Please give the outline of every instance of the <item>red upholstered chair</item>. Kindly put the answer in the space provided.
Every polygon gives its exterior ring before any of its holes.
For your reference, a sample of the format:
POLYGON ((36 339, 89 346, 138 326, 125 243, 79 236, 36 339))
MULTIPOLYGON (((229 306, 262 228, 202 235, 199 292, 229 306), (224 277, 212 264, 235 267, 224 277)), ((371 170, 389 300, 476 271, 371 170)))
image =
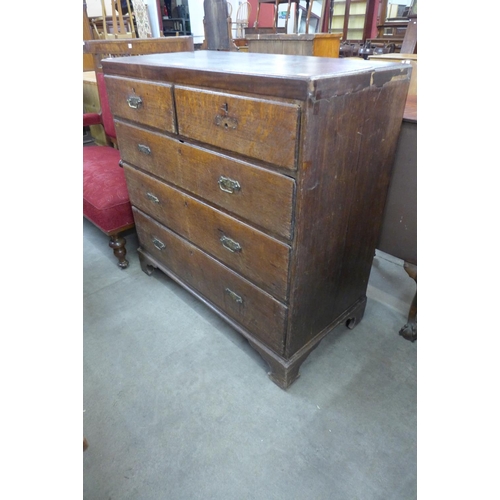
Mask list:
MULTIPOLYGON (((125 269, 128 265, 126 258, 125 238, 120 234, 135 226, 124 173, 120 165, 120 154, 114 145, 101 146, 90 145, 83 147, 83 215, 111 238, 109 244, 118 260, 118 266, 125 269)), ((101 105, 101 113, 84 113, 83 126, 102 124, 106 135, 112 144, 116 142, 116 135, 105 86, 103 73, 99 71, 96 75, 98 92, 101 105)))
POLYGON ((122 232, 134 227, 134 222, 123 170, 120 166, 120 154, 117 148, 116 134, 102 70, 101 59, 109 57, 187 51, 194 51, 193 36, 163 37, 162 38, 107 40, 84 40, 84 54, 91 54, 93 58, 101 112, 84 114, 83 120, 84 126, 102 124, 109 143, 107 146, 83 146, 83 215, 111 238, 109 244, 118 260, 118 266, 125 269, 128 265, 126 258, 126 242, 122 232))

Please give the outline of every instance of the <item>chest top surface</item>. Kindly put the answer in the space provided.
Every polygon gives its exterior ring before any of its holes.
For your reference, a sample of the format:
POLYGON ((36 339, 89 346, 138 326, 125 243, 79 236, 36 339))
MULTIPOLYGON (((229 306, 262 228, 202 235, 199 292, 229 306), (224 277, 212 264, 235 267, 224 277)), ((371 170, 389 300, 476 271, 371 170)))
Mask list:
MULTIPOLYGON (((352 76, 352 89, 359 89, 361 77, 365 76, 366 85, 380 85, 394 78, 409 78, 411 66, 401 63, 339 58, 241 52, 204 51, 121 57, 103 60, 102 64, 105 73, 110 75, 134 77, 190 85, 197 85, 297 99, 306 99, 317 89, 325 90, 335 86, 335 81, 341 78, 352 76)), ((343 83, 343 92, 350 91, 343 83)))

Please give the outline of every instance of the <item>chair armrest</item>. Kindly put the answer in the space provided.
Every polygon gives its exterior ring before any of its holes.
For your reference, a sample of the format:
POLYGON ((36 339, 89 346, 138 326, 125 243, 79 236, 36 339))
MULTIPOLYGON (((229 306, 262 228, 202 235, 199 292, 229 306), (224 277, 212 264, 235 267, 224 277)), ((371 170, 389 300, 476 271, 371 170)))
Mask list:
POLYGON ((83 126, 97 125, 102 124, 101 114, 99 113, 84 113, 83 116, 83 126))

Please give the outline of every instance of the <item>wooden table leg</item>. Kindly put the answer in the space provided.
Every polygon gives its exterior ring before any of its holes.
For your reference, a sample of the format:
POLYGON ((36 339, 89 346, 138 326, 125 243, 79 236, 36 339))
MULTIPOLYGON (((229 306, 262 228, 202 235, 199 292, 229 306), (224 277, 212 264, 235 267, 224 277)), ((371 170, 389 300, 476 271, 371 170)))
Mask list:
MULTIPOLYGON (((407 323, 402 327, 399 333, 402 337, 413 342, 417 339, 417 293, 416 291, 410 308, 407 323)), ((404 264, 404 268, 408 275, 417 282, 417 266, 406 262, 404 264)))

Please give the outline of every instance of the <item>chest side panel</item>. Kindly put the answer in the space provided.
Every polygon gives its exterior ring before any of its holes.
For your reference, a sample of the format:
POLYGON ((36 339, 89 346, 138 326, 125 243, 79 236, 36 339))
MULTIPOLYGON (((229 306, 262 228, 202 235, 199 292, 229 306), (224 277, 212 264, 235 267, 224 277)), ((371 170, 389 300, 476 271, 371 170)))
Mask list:
MULTIPOLYGON (((302 161, 297 184, 296 249, 292 263, 292 277, 289 328, 285 353, 290 356, 325 329, 344 311, 365 295, 390 177, 394 153, 401 124, 406 94, 409 83, 408 78, 390 80, 378 86, 374 85, 371 74, 356 77, 356 92, 319 93, 309 102, 305 123, 306 135, 304 142, 302 161)), ((347 76, 345 82, 339 82, 339 88, 351 89, 347 76)))

